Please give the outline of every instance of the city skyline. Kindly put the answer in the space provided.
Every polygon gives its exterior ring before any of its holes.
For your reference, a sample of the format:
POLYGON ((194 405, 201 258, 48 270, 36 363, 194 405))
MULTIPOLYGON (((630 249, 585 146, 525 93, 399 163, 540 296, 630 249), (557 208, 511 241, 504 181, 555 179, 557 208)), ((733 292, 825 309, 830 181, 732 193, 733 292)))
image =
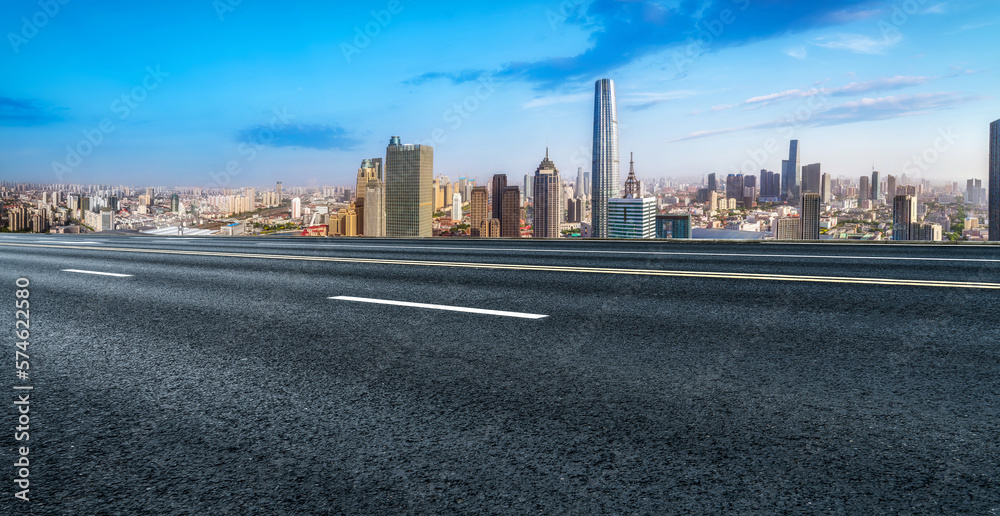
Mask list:
POLYGON ((696 12, 655 2, 510 3, 488 7, 455 5, 417 6, 394 2, 332 7, 311 3, 279 8, 244 3, 221 9, 208 3, 182 2, 168 14, 139 5, 85 10, 66 4, 28 39, 20 17, 31 19, 39 8, 33 4, 10 8, 8 48, 0 57, 11 78, 0 91, 1 175, 17 181, 134 184, 141 178, 158 177, 157 184, 203 186, 224 177, 228 186, 258 186, 280 180, 301 185, 350 184, 360 158, 377 154, 389 134, 410 134, 412 142, 436 147, 436 174, 487 179, 497 172, 520 178, 538 165, 534 150, 548 142, 554 160, 568 167, 591 167, 590 101, 593 81, 606 76, 618 84, 622 148, 643 154, 645 177, 703 177, 709 174, 780 172, 783 150, 770 150, 769 141, 803 140, 803 161, 823 164, 833 177, 860 175, 874 163, 882 173, 950 181, 987 177, 986 145, 979 132, 1000 108, 989 87, 998 73, 990 57, 990 26, 1000 21, 996 7, 982 1, 915 2, 916 11, 893 2, 846 0, 814 5, 777 4, 762 6, 740 1, 708 1, 696 12), (109 36, 85 46, 68 45, 95 29, 109 36), (75 167, 66 146, 90 150, 75 167), (618 38, 632 23, 643 28, 635 38, 618 38), (468 47, 457 50, 450 42, 472 34, 468 47), (52 163, 65 165, 60 176, 52 163))

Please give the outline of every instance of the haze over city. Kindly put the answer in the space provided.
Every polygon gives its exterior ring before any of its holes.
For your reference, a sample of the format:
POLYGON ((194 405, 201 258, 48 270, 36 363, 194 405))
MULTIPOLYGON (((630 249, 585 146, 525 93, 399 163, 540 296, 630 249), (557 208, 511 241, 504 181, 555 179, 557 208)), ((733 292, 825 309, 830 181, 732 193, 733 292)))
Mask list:
POLYGON ((801 140, 803 161, 821 162, 832 177, 858 177, 876 166, 882 173, 949 181, 986 177, 988 151, 984 128, 1000 110, 991 85, 996 83, 995 32, 1000 16, 989 1, 905 1, 756 2, 752 0, 689 2, 435 2, 431 5, 401 1, 356 3, 298 2, 291 6, 223 0, 174 2, 169 9, 138 3, 60 3, 51 16, 31 1, 7 7, 8 50, 0 53, 6 80, 0 90, 0 176, 14 181, 202 186, 234 159, 242 165, 231 186, 266 185, 278 180, 301 185, 352 184, 361 159, 381 154, 390 135, 435 147, 434 174, 487 179, 496 172, 518 177, 533 171, 548 146, 554 163, 567 174, 591 164, 594 80, 614 78, 618 89, 621 152, 636 152, 637 176, 699 179, 707 175, 780 169, 790 139, 801 140), (89 134, 95 148, 75 165, 69 154, 89 134), (773 137, 778 151, 765 149, 773 137))

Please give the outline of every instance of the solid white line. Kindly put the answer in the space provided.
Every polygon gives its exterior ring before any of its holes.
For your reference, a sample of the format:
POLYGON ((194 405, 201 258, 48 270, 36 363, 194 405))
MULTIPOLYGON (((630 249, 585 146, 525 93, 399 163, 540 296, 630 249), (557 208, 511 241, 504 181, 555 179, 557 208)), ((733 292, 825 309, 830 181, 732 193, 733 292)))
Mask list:
MULTIPOLYGON (((448 251, 469 251, 553 253, 598 254, 629 255, 695 256, 715 257, 776 258, 815 259, 905 261, 977 262, 996 263, 999 259, 915 257, 897 257, 830 255, 761 254, 753 253, 721 253, 687 252, 638 251, 604 250, 554 249, 464 247, 409 246, 367 245, 345 244, 278 244, 256 243, 257 246, 270 247, 335 248, 410 249, 448 251)), ((853 244, 857 245, 870 245, 868 244, 853 244)))
POLYGON ((101 272, 71 269, 64 269, 63 272, 79 273, 84 274, 99 275, 115 277, 131 277, 134 275, 101 272))
POLYGON ((548 317, 547 315, 492 310, 462 307, 407 302, 399 301, 352 297, 348 296, 335 296, 328 299, 358 302, 389 305, 420 308, 460 312, 501 316, 530 319, 540 319, 548 317))

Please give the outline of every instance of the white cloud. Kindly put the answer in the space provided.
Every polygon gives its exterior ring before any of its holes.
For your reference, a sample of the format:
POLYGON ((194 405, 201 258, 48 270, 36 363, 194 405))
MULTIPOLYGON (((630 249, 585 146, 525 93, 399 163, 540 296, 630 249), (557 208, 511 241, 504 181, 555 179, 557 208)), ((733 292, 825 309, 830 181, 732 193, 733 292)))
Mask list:
POLYGON ((593 100, 593 93, 586 92, 584 93, 539 97, 532 100, 523 105, 524 108, 528 109, 548 106, 556 104, 575 103, 593 100))
POLYGON ((789 56, 800 60, 804 59, 809 55, 805 46, 799 45, 799 46, 784 50, 784 53, 789 56))
POLYGON ((873 38, 859 34, 838 34, 831 37, 819 37, 809 43, 824 48, 838 50, 847 50, 855 53, 875 55, 884 53, 886 49, 895 45, 902 41, 902 36, 897 32, 890 32, 880 39, 873 38))

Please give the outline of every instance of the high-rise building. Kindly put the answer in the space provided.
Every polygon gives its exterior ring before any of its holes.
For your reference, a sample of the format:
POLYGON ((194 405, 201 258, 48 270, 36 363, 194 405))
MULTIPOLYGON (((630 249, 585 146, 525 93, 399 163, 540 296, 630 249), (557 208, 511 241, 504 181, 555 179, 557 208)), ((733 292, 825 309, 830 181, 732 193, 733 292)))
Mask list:
POLYGON ((742 195, 740 200, 746 208, 755 207, 757 204, 758 192, 756 180, 756 176, 748 175, 743 177, 743 188, 742 195))
POLYGON ((533 234, 534 238, 559 238, 563 204, 561 200, 561 182, 559 171, 549 157, 547 148, 546 155, 536 170, 533 179, 534 203, 533 234))
POLYGON ((580 198, 584 197, 588 194, 588 190, 585 189, 586 183, 585 185, 584 175, 582 167, 578 167, 578 171, 576 181, 574 193, 574 198, 580 198))
POLYGON ((619 162, 619 134, 615 87, 614 81, 610 79, 601 79, 595 83, 595 107, 593 141, 591 220, 592 220, 592 238, 605 238, 609 236, 609 200, 619 196, 620 187, 619 162))
POLYGON ((871 189, 869 183, 870 179, 866 176, 861 176, 859 183, 858 197, 859 201, 869 200, 870 198, 871 189))
POLYGON ((171 212, 176 214, 180 213, 180 207, 179 194, 175 193, 171 195, 171 212))
POLYGON ((486 238, 499 238, 501 235, 501 228, 499 219, 489 218, 491 219, 484 219, 481 223, 479 229, 479 236, 486 238))
POLYGON ((711 173, 708 175, 707 186, 710 191, 718 191, 717 177, 715 173, 711 173))
POLYGON ((503 189, 501 200, 502 216, 500 219, 500 236, 504 238, 520 238, 520 234, 521 192, 519 186, 508 186, 503 189))
POLYGON ((655 220, 655 234, 657 239, 673 238, 674 239, 691 239, 692 217, 690 214, 669 214, 667 215, 656 215, 655 220))
POLYGON ((800 214, 800 220, 803 240, 819 240, 820 236, 820 221, 821 197, 819 193, 804 193, 801 195, 800 214))
POLYGON ((470 224, 475 236, 480 231, 483 221, 491 219, 488 209, 488 192, 485 186, 481 187, 477 186, 472 188, 470 205, 470 224))
POLYGON ((452 219, 458 223, 462 221, 463 217, 462 198, 460 193, 454 193, 452 196, 452 219))
POLYGON ((800 192, 800 186, 799 175, 801 170, 799 144, 799 140, 791 140, 789 150, 789 159, 782 163, 783 167, 781 173, 784 192, 786 199, 791 199, 800 192))
POLYGON ((880 182, 880 176, 879 172, 873 170, 872 174, 871 187, 871 194, 870 198, 873 200, 878 200, 882 198, 882 193, 880 190, 881 187, 880 182))
POLYGON ((801 193, 813 193, 822 194, 822 181, 821 164, 816 163, 804 166, 802 170, 802 182, 801 193))
POLYGON ((280 205, 283 200, 283 190, 282 183, 283 182, 279 181, 276 183, 276 187, 275 192, 277 196, 277 201, 279 205, 280 205))
POLYGON ((742 201, 744 184, 744 178, 742 174, 728 174, 726 182, 726 199, 737 199, 742 201))
POLYGON ((797 217, 780 217, 775 222, 774 235, 777 240, 797 240, 801 238, 801 218, 797 217))
POLYGON ((507 178, 506 174, 495 174, 492 179, 491 184, 491 218, 497 219, 502 221, 502 200, 503 192, 507 185, 507 178))
POLYGON ((887 185, 886 191, 886 195, 888 199, 894 199, 897 190, 896 179, 895 175, 887 175, 886 179, 887 185))
POLYGON ((821 195, 822 201, 824 204, 828 204, 832 201, 831 179, 830 174, 826 173, 822 173, 821 195))
POLYGON ((385 184, 381 177, 378 179, 370 179, 365 187, 364 202, 363 228, 364 236, 375 237, 382 237, 386 236, 385 195, 385 184))
POLYGON ((656 236, 656 199, 652 197, 645 198, 613 198, 609 200, 608 209, 608 238, 651 239, 656 236))
POLYGON ((988 212, 989 222, 989 241, 1000 241, 1000 120, 996 120, 990 124, 990 141, 989 146, 990 150, 989 165, 989 188, 988 192, 989 204, 988 212))
POLYGON ((373 180, 379 181, 383 181, 382 158, 363 159, 358 171, 355 195, 358 198, 364 198, 367 188, 369 182, 373 180))
POLYGON ((893 208, 893 231, 892 240, 906 241, 907 240, 916 240, 918 235, 914 234, 919 230, 916 223, 917 219, 917 198, 910 195, 901 194, 894 197, 893 208))
POLYGON ((302 217, 301 198, 296 197, 291 200, 291 217, 294 219, 298 219, 302 217))
POLYGON ((524 188, 524 197, 528 199, 534 199, 533 178, 530 174, 525 174, 523 182, 524 188))
POLYGON ((393 135, 387 148, 385 169, 386 211, 386 235, 392 237, 432 237, 432 207, 433 147, 425 145, 402 144, 400 137, 393 135))

